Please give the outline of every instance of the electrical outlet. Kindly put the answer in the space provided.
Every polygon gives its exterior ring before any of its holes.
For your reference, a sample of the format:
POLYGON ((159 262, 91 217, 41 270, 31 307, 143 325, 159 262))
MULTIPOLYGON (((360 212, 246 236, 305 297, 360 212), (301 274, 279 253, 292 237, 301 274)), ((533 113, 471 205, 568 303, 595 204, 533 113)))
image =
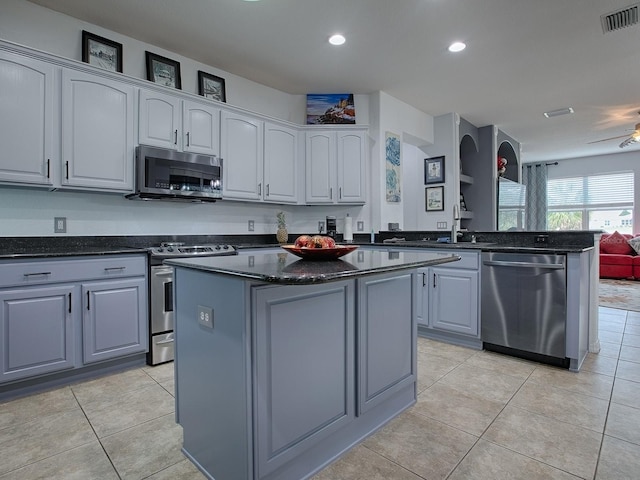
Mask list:
POLYGON ((547 235, 536 235, 534 241, 537 244, 548 244, 549 236, 547 235))
POLYGON ((199 324, 205 327, 213 329, 213 309, 209 307, 198 305, 197 310, 197 320, 199 324))
POLYGON ((324 223, 323 221, 319 221, 318 224, 318 232, 321 233, 323 232, 324 228, 324 223))
POLYGON ((66 233, 66 217, 55 217, 54 220, 54 233, 66 233))
POLYGON ((253 232, 255 227, 254 220, 249 220, 248 223, 248 231, 253 232))
POLYGON ((443 222, 437 222, 437 229, 447 229, 447 222, 445 221, 441 221, 443 222))
POLYGON ((362 221, 357 221, 357 231, 364 231, 364 222, 362 221))

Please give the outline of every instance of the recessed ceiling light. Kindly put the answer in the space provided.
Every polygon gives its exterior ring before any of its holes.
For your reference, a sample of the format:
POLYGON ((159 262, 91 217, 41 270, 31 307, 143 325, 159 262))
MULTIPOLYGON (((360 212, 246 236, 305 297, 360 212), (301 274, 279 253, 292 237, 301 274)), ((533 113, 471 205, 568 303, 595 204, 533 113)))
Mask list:
POLYGON ((566 107, 568 108, 563 108, 542 113, 546 118, 550 118, 563 115, 574 113, 574 109, 571 107, 566 107))
POLYGON ((340 34, 334 34, 329 38, 329 42, 333 45, 340 45, 345 44, 346 40, 344 36, 340 34))
POLYGON ((466 44, 462 42, 453 42, 448 48, 449 51, 454 53, 459 52, 465 49, 466 48, 466 44))

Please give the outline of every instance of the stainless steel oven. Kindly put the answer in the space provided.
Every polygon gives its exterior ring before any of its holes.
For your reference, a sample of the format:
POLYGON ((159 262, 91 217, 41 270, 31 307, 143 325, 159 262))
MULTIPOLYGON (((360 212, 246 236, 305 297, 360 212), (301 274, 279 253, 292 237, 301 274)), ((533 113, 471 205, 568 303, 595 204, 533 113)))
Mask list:
POLYGON ((147 361, 148 365, 156 365, 174 360, 174 327, 173 296, 173 268, 163 264, 163 259, 196 256, 209 256, 232 255, 238 254, 235 248, 229 245, 216 244, 198 245, 187 245, 175 242, 168 242, 150 249, 149 293, 150 311, 149 319, 150 345, 147 361))

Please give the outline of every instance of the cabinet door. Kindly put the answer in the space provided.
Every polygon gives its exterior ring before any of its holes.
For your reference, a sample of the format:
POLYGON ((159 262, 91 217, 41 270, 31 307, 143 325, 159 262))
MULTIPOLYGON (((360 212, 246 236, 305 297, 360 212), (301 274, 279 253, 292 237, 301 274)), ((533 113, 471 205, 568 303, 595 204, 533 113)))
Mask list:
POLYGON ((200 103, 189 101, 183 101, 183 126, 182 135, 183 149, 186 151, 211 155, 219 156, 220 152, 219 142, 220 136, 220 110, 216 108, 200 103))
POLYGON ((182 113, 181 108, 181 101, 177 98, 166 94, 140 89, 139 94, 138 144, 154 146, 176 150, 181 149, 182 126, 181 117, 182 113))
POLYGON ((265 287, 253 289, 252 302, 255 357, 254 401, 255 417, 254 431, 257 447, 257 478, 263 477, 354 419, 354 281, 306 286, 265 287))
POLYGON ((261 121, 249 116, 223 111, 221 115, 221 156, 223 160, 223 197, 231 199, 261 200, 263 187, 263 126, 261 121))
POLYGON ((342 203, 365 203, 365 172, 366 164, 365 135, 362 133, 350 132, 337 132, 337 183, 338 187, 337 198, 337 202, 342 203))
POLYGON ((55 69, 52 65, 13 54, 2 52, 0 58, 0 121, 1 126, 0 131, 0 181, 47 185, 52 185, 51 161, 59 157, 53 153, 53 134, 56 130, 54 121, 55 69))
POLYGON ((336 157, 335 140, 335 134, 332 132, 307 132, 305 148, 306 154, 306 203, 334 203, 335 168, 336 157))
POLYGON ((74 340, 72 314, 72 300, 75 287, 68 285, 62 286, 47 286, 8 290, 0 290, 0 327, 2 334, 0 338, 0 382, 10 381, 72 368, 74 367, 74 340))
POLYGON ((86 364, 134 353, 144 352, 148 350, 146 295, 145 281, 143 277, 126 279, 88 283, 82 284, 83 314, 83 360, 86 364))
POLYGON ((80 72, 63 69, 62 120, 63 158, 62 185, 88 187, 111 191, 133 191, 134 135, 134 117, 133 112, 134 88, 127 84, 80 72))
POLYGON ((298 187, 298 132, 294 129, 269 123, 265 123, 264 170, 264 200, 283 203, 295 203, 299 202, 298 187))
POLYGON ((478 332, 478 272, 432 267, 430 271, 429 299, 430 313, 429 324, 433 328, 477 336, 478 332))
POLYGON ((415 382, 416 376, 416 332, 413 278, 411 272, 400 276, 396 273, 392 276, 380 276, 368 277, 358 280, 358 310, 359 314, 357 327, 359 348, 358 355, 358 414, 362 414, 395 394, 399 390, 415 382))

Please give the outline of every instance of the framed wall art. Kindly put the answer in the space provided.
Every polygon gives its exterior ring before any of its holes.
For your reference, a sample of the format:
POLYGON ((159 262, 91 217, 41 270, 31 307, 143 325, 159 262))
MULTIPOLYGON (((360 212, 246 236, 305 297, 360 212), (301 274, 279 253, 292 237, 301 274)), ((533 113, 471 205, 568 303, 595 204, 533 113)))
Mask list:
POLYGON ((307 124, 356 124, 356 118, 353 94, 307 94, 307 124))
POLYGON ((445 156, 440 156, 438 157, 426 158, 424 161, 424 184, 427 185, 429 184, 444 183, 445 179, 445 175, 444 164, 445 156))
POLYGON ((207 98, 223 102, 226 102, 225 81, 223 78, 201 71, 198 71, 198 90, 199 94, 207 98))
POLYGON ((173 87, 177 89, 181 89, 181 84, 180 63, 171 59, 154 54, 146 50, 146 60, 147 80, 166 86, 173 87))
POLYGON ((401 201, 401 180, 402 176, 401 169, 401 165, 400 136, 391 132, 385 132, 386 168, 386 201, 392 203, 397 203, 401 201))
POLYGON ((444 186, 439 186, 437 187, 429 187, 425 188, 425 207, 426 211, 444 211, 444 186))
POLYGON ((122 64, 123 48, 122 44, 91 33, 83 30, 82 33, 82 61, 90 64, 110 71, 123 73, 122 64))

